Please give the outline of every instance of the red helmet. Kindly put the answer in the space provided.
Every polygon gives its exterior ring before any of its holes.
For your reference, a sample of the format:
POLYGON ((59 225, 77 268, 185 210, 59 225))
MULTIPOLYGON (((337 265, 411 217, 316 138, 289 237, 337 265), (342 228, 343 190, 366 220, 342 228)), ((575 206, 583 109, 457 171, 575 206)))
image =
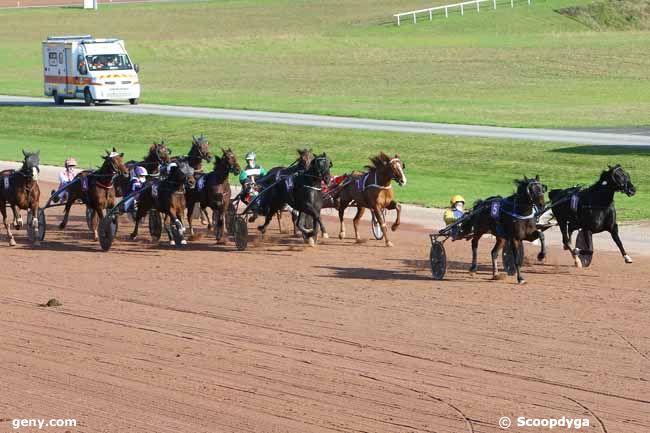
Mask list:
POLYGON ((75 159, 71 157, 65 160, 65 166, 68 167, 73 167, 77 165, 77 163, 75 159))

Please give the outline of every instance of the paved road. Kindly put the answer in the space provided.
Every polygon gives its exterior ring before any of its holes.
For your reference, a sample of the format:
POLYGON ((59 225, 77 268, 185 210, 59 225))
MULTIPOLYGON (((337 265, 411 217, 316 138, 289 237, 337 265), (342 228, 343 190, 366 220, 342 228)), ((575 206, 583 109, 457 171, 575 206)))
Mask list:
POLYGON ((650 148, 650 136, 604 133, 599 132, 520 128, 512 128, 434 123, 383 120, 271 112, 220 109, 180 106, 169 106, 149 104, 134 106, 114 103, 95 107, 85 107, 81 103, 67 102, 63 107, 55 106, 50 99, 42 98, 7 96, 0 95, 0 106, 37 106, 68 110, 81 110, 97 112, 115 112, 133 114, 149 114, 182 117, 272 123, 301 126, 310 126, 331 128, 369 130, 394 132, 494 138, 503 139, 537 140, 585 145, 641 146, 650 148))

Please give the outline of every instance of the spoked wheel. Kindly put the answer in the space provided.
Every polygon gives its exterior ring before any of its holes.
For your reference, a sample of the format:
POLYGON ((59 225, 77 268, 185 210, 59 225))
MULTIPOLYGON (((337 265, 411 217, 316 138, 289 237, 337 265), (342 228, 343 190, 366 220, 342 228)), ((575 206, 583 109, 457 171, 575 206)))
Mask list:
POLYGON ((152 240, 157 241, 160 239, 162 232, 162 220, 160 214, 157 210, 150 210, 148 216, 148 220, 149 230, 152 240))
POLYGON ((446 274, 447 264, 446 254, 443 243, 439 241, 435 241, 431 246, 430 255, 430 264, 433 278, 436 280, 442 280, 446 274))
POLYGON ((40 209, 39 211, 38 218, 38 222, 39 226, 38 231, 38 239, 39 241, 43 241, 45 237, 46 229, 46 218, 44 209, 40 209))
POLYGON ((108 214, 100 221, 98 229, 98 233, 100 245, 102 250, 106 251, 110 250, 118 228, 118 215, 108 214))
MULTIPOLYGON (((377 240, 382 240, 384 236, 380 223, 377 220, 374 215, 374 213, 372 213, 372 228, 371 226, 373 236, 377 240)), ((382 213, 383 213, 384 221, 386 221, 387 210, 383 208, 382 213)))
POLYGON ((583 267, 589 267, 592 261, 593 255, 593 251, 589 250, 590 239, 587 239, 587 235, 582 229, 577 234, 575 246, 580 251, 578 256, 581 262, 583 267))
POLYGON ((248 240, 248 228, 247 223, 245 217, 237 216, 233 222, 233 228, 235 240, 236 248, 241 251, 245 250, 247 248, 248 240))
POLYGON ((88 207, 86 207, 85 218, 86 218, 87 228, 88 226, 89 230, 92 230, 91 226, 93 214, 94 214, 94 210, 92 208, 88 207))
POLYGON ((228 204, 228 208, 225 216, 225 220, 226 228, 228 235, 233 236, 234 234, 234 221, 236 214, 236 208, 233 202, 232 201, 228 204))
MULTIPOLYGON (((517 270, 515 261, 513 255, 511 246, 507 244, 503 249, 502 255, 503 265, 507 275, 512 276, 516 275, 517 270)), ((520 266, 523 262, 524 252, 524 247, 522 243, 519 249, 519 253, 517 257, 517 262, 520 266)))

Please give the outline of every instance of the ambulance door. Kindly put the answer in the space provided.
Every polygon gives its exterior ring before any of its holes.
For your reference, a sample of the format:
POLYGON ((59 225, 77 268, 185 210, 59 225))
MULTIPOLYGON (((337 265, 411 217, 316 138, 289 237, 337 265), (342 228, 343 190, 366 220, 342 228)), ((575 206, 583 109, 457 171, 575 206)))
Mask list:
POLYGON ((65 50, 64 58, 65 63, 66 85, 66 94, 73 96, 75 92, 76 86, 76 81, 75 76, 77 75, 76 64, 76 59, 73 58, 71 45, 64 48, 65 50))
POLYGON ((65 60, 65 48, 63 44, 53 44, 48 46, 48 71, 47 73, 49 80, 53 85, 53 90, 56 90, 57 95, 65 96, 67 89, 67 70, 65 60))

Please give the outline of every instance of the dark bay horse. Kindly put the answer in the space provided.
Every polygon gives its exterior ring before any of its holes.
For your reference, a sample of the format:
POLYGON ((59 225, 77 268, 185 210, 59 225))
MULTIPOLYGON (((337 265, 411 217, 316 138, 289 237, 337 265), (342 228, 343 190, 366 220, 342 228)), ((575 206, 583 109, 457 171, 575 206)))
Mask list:
POLYGON ((394 200, 394 192, 392 188, 392 181, 395 180, 401 186, 406 185, 407 179, 404 172, 405 166, 397 154, 392 158, 383 152, 376 156, 370 158, 372 165, 366 166, 366 172, 355 172, 348 176, 340 190, 335 204, 339 212, 340 228, 339 239, 345 239, 344 211, 353 201, 358 210, 353 220, 356 242, 362 242, 358 228, 359 222, 364 213, 366 208, 370 209, 380 226, 383 233, 386 246, 390 247, 394 245, 389 239, 383 209, 396 209, 397 217, 391 228, 394 232, 400 224, 401 205, 394 200))
MULTIPOLYGON (((496 242, 491 252, 493 272, 493 279, 500 279, 497 262, 498 255, 508 243, 515 258, 520 257, 519 251, 523 240, 533 241, 539 238, 540 234, 537 225, 537 209, 541 209, 545 202, 544 197, 547 187, 540 182, 539 176, 530 179, 524 176, 524 180, 515 180, 514 182, 517 187, 516 193, 507 197, 491 197, 485 200, 479 200, 474 205, 474 211, 461 227, 461 232, 473 233, 472 240, 472 264, 469 272, 474 272, 478 269, 477 260, 479 239, 488 232, 496 237, 496 242)), ((520 269, 521 265, 519 260, 515 259, 518 284, 525 284, 526 280, 522 277, 520 269)))
POLYGON ((90 171, 83 171, 78 174, 69 185, 66 190, 68 193, 64 211, 64 217, 58 228, 64 229, 68 221, 70 209, 77 200, 82 200, 92 212, 92 216, 90 219, 90 229, 93 233, 93 239, 98 241, 98 233, 97 231, 98 223, 104 216, 104 210, 114 207, 116 194, 115 195, 114 178, 118 175, 129 177, 128 169, 124 163, 123 158, 124 153, 118 153, 114 147, 112 151, 106 150, 106 155, 101 156, 104 161, 102 165, 98 170, 90 171))
MULTIPOLYGON (((0 212, 2 215, 10 246, 15 246, 16 243, 7 220, 6 206, 9 205, 12 210, 14 218, 14 224, 18 229, 21 224, 19 210, 24 210, 29 209, 31 212, 31 221, 32 229, 34 234, 38 232, 38 213, 40 194, 40 190, 37 182, 40 170, 39 166, 40 162, 40 151, 34 152, 27 152, 23 150, 24 159, 22 167, 18 170, 7 170, 0 172, 0 212)), ((39 245, 39 240, 37 235, 33 235, 33 241, 35 245, 39 245)))
POLYGON ((320 213, 322 205, 322 182, 329 183, 332 163, 325 153, 322 154, 315 156, 309 167, 305 170, 299 170, 292 174, 281 178, 266 190, 263 197, 265 222, 257 228, 261 233, 265 233, 267 227, 274 215, 286 205, 290 206, 298 212, 312 218, 313 222, 312 229, 302 227, 300 219, 297 220, 297 227, 307 239, 311 247, 315 245, 316 230, 318 226, 326 238, 326 229, 320 218, 320 213))
POLYGON ((194 235, 192 224, 192 220, 195 204, 198 202, 203 213, 207 206, 213 210, 213 223, 215 230, 215 236, 218 243, 226 240, 223 237, 226 211, 227 207, 230 202, 231 190, 228 178, 230 174, 239 175, 240 171, 240 167, 233 151, 230 148, 226 149, 222 149, 222 157, 215 157, 214 168, 212 172, 194 177, 198 179, 195 188, 186 190, 188 227, 189 225, 190 235, 194 235))
POLYGON ((185 229, 182 223, 183 214, 186 209, 186 191, 195 187, 194 170, 190 165, 187 158, 176 158, 168 167, 168 171, 165 179, 156 179, 149 181, 138 196, 134 230, 130 236, 133 241, 137 238, 140 220, 151 210, 157 210, 165 215, 165 221, 164 226, 170 240, 170 245, 187 245, 184 235, 185 229), (175 227, 171 230, 168 223, 175 227))
MULTIPOLYGON (((131 175, 136 166, 141 166, 145 168, 150 176, 154 176, 158 174, 160 170, 160 166, 169 163, 171 156, 171 151, 164 140, 162 140, 158 143, 154 142, 151 146, 150 144, 147 155, 140 161, 128 161, 125 164, 131 175)), ((130 179, 127 177, 118 176, 115 180, 116 197, 128 196, 130 184, 130 179)))
POLYGON ((573 231, 582 230, 588 247, 586 253, 590 255, 593 251, 592 234, 606 231, 610 233, 612 238, 618 247, 626 263, 632 263, 632 259, 626 252, 619 235, 614 202, 614 196, 616 192, 622 192, 630 197, 634 195, 636 191, 629 174, 618 164, 614 166, 608 166, 608 170, 602 172, 597 182, 585 189, 573 188, 552 190, 549 194, 552 203, 551 208, 561 230, 564 248, 570 251, 577 267, 582 267, 582 263, 579 258, 579 251, 570 244, 573 231))

